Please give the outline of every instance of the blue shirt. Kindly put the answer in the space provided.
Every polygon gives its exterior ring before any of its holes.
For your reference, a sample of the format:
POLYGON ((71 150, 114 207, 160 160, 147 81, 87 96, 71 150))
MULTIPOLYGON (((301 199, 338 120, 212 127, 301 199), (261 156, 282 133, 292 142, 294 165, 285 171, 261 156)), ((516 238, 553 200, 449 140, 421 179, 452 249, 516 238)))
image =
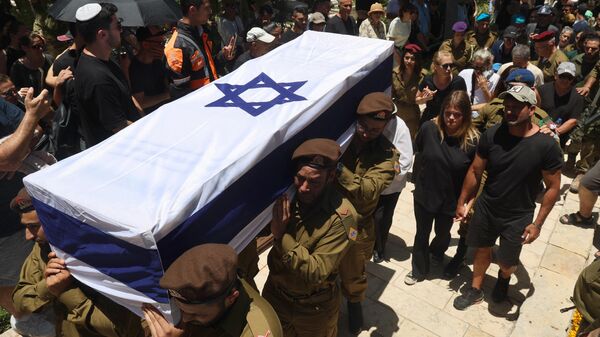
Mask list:
POLYGON ((416 6, 418 10, 418 23, 420 31, 426 36, 428 36, 430 32, 430 20, 431 22, 430 14, 428 6, 428 2, 429 1, 425 0, 423 4, 421 4, 416 0, 412 0, 412 4, 416 6))
POLYGON ((3 138, 13 133, 17 128, 24 116, 24 112, 18 107, 2 98, 0 98, 0 138, 3 138))

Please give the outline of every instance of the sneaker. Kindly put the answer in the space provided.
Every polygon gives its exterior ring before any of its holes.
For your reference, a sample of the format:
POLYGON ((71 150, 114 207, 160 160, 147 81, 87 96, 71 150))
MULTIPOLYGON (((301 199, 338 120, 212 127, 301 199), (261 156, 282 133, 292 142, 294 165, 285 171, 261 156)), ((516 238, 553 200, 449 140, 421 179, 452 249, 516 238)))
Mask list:
POLYGON ((412 271, 405 276, 404 282, 405 284, 410 286, 415 284, 424 280, 424 278, 420 278, 414 277, 412 271))
POLYGON ((502 277, 501 271, 499 271, 497 281, 492 293, 492 300, 497 303, 499 303, 507 299, 509 295, 507 295, 510 279, 510 277, 506 279, 502 277))
POLYGON ((443 264, 444 257, 442 256, 444 255, 440 256, 433 254, 431 254, 431 265, 434 266, 439 266, 443 264))
POLYGON ((578 192, 580 181, 584 174, 578 174, 573 180, 571 183, 569 190, 571 192, 577 194, 578 192))
POLYGON ((376 251, 373 251, 373 262, 378 264, 384 261, 383 255, 376 251))
POLYGON ((458 272, 464 265, 464 264, 461 260, 457 259, 452 259, 446 266, 444 269, 443 274, 444 278, 448 280, 454 279, 458 274, 458 272))
POLYGON ((455 298, 453 305, 457 310, 464 310, 473 305, 482 302, 484 297, 482 290, 471 287, 469 287, 463 294, 455 298))
POLYGON ((348 317, 349 329, 351 334, 358 335, 362 331, 363 319, 362 311, 362 307, 360 302, 353 303, 351 302, 347 302, 348 310, 348 317))

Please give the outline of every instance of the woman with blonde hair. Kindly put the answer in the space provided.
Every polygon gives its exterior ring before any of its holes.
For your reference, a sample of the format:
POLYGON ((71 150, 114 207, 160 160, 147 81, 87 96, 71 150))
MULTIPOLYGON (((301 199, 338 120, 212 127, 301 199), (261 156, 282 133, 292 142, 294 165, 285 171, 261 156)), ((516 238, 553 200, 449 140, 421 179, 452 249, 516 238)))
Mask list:
POLYGON ((414 211, 417 225, 412 254, 412 270, 405 278, 405 284, 412 285, 423 280, 429 272, 431 254, 432 263, 441 264, 450 241, 450 230, 452 226, 457 202, 467 170, 473 160, 480 134, 471 122, 471 106, 468 94, 464 91, 454 91, 449 93, 442 103, 440 112, 438 116, 422 125, 416 139, 416 150, 420 156, 421 164, 416 174, 414 197, 414 211), (432 227, 435 231, 435 237, 429 244, 429 239, 432 227))

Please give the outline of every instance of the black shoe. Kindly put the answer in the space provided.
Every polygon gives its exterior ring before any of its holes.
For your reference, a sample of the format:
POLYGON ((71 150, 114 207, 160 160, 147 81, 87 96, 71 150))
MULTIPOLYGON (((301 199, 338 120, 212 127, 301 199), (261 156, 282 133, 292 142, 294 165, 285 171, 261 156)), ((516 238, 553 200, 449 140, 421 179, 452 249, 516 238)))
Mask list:
POLYGON ((506 279, 502 277, 501 271, 499 271, 498 274, 498 278, 495 286, 492 293, 492 300, 497 303, 501 302, 507 299, 508 295, 507 295, 510 279, 510 277, 506 279))
POLYGON ((347 302, 348 306, 348 311, 349 329, 352 334, 357 335, 362 331, 363 321, 362 308, 360 302, 353 303, 351 302, 347 302))
POLYGON ((452 259, 444 269, 443 274, 444 278, 448 280, 454 279, 458 274, 458 272, 464 265, 464 263, 460 261, 452 259))
POLYGON ((459 296, 454 300, 453 305, 457 310, 464 310, 473 305, 481 302, 484 296, 482 290, 470 287, 465 291, 465 293, 459 296))
POLYGON ((374 251, 373 254, 373 262, 378 264, 384 261, 383 254, 381 254, 376 251, 374 251))

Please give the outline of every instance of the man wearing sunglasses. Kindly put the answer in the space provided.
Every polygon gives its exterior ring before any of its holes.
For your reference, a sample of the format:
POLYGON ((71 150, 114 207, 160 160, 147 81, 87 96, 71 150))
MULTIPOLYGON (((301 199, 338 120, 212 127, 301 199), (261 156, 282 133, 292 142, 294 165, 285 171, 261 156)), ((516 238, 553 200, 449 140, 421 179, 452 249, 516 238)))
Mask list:
POLYGON ((361 303, 365 299, 367 290, 366 263, 371 259, 375 243, 375 222, 373 216, 382 192, 390 185, 400 168, 398 152, 394 146, 383 134, 384 129, 395 113, 395 108, 390 96, 382 92, 376 92, 365 95, 357 107, 357 120, 356 131, 348 148, 342 157, 339 171, 338 182, 341 191, 353 204, 358 214, 358 226, 356 236, 356 242, 341 261, 340 272, 342 291, 348 302, 348 317, 350 332, 357 335, 362 329, 363 319, 361 303))
POLYGON ((245 281, 238 276, 238 256, 230 246, 223 244, 204 244, 189 249, 171 264, 160 281, 160 286, 167 290, 175 305, 180 309, 181 319, 174 325, 168 322, 157 309, 150 305, 145 305, 142 309, 152 337, 204 336, 253 337, 258 336, 283 337, 280 323, 271 305, 264 299, 245 281))

